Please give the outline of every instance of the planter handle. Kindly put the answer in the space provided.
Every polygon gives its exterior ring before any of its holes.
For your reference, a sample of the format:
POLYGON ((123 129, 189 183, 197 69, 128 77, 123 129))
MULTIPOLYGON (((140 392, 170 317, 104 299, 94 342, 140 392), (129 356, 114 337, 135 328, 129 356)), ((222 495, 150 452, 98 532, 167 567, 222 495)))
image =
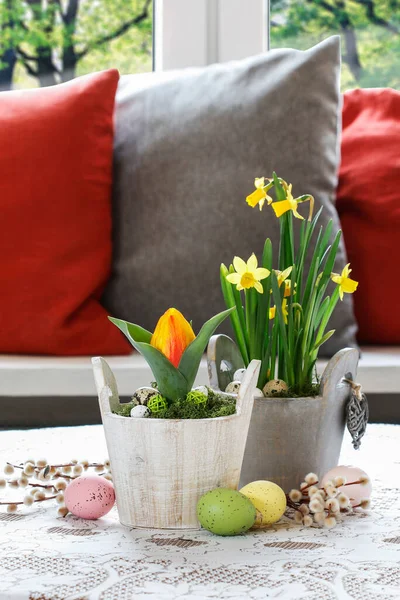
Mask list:
POLYGON ((95 382, 99 400, 100 407, 102 415, 108 414, 115 411, 119 408, 120 404, 116 380, 108 364, 104 358, 100 357, 93 357, 92 362, 95 382))
POLYGON ((253 406, 254 394, 257 384, 261 364, 261 360, 252 360, 247 369, 239 390, 236 408, 237 406, 236 414, 247 418, 248 413, 251 414, 253 406))
POLYGON ((336 396, 332 391, 339 387, 345 388, 350 392, 349 384, 343 381, 344 377, 355 382, 359 357, 359 350, 354 348, 344 348, 336 353, 329 361, 325 369, 321 379, 321 395, 334 401, 336 396))
POLYGON ((244 367, 244 363, 236 343, 229 337, 223 334, 215 334, 210 339, 207 351, 207 359, 209 382, 212 389, 224 392, 228 384, 233 380, 233 376, 236 370, 244 367))

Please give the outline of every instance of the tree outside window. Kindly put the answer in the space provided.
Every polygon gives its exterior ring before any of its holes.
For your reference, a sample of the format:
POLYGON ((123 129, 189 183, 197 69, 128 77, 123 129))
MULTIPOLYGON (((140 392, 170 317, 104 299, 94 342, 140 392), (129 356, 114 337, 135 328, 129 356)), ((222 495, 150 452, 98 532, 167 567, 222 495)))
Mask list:
POLYGON ((339 33, 342 38, 342 57, 343 61, 342 80, 342 89, 358 87, 392 87, 400 90, 400 0, 271 0, 271 47, 290 47, 305 49, 332 34, 339 33))
POLYGON ((152 0, 0 0, 0 91, 21 87, 47 86, 67 81, 85 73, 116 67, 123 73, 150 71, 152 67, 152 0))

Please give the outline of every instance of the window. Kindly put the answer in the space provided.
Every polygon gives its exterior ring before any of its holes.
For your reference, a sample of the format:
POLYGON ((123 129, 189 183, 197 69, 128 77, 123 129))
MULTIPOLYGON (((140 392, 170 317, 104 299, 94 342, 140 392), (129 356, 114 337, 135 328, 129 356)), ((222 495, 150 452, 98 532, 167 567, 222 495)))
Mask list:
POLYGON ((269 35, 271 48, 288 47, 307 49, 333 33, 342 36, 342 88, 388 86, 400 89, 400 0, 113 0, 0 0, 0 89, 49 85, 70 79, 77 75, 117 66, 122 74, 151 71, 153 63, 153 7, 156 26, 154 61, 156 69, 172 69, 242 58, 266 50, 268 33, 268 7, 270 12, 269 35))
POLYGON ((342 90, 357 87, 391 87, 400 89, 400 5, 399 0, 270 0, 271 9, 270 22, 270 39, 272 48, 289 47, 305 49, 332 34, 340 34, 342 39, 342 90))
POLYGON ((152 0, 66 0, 0 0, 0 90, 13 88, 45 86, 71 79, 78 75, 113 67, 118 68, 121 73, 143 72, 152 70, 152 0))

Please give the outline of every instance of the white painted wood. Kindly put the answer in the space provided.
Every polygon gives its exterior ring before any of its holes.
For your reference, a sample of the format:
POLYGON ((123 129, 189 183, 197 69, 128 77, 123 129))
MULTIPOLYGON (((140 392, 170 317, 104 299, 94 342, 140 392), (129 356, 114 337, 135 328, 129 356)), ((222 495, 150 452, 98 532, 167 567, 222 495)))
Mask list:
POLYGON ((155 67, 156 71, 190 67, 205 66, 209 64, 245 58, 265 51, 268 46, 268 3, 264 0, 195 0, 157 0, 155 7, 155 67))
POLYGON ((218 62, 223 62, 233 60, 237 60, 258 54, 268 49, 268 3, 263 0, 229 0, 219 0, 218 25, 218 62))
MULTIPOLYGON (((22 397, 69 396, 92 396, 96 394, 90 357, 51 357, 8 355, 0 355, 0 396, 22 397)), ((362 347, 358 370, 358 379, 366 393, 400 393, 400 347, 362 347)), ((130 396, 138 387, 148 385, 152 378, 148 365, 140 355, 135 353, 129 356, 117 356, 105 357, 117 379, 120 396, 130 396)), ((205 357, 201 363, 195 385, 203 385, 208 383, 207 364, 205 357)), ((317 372, 322 373, 327 364, 328 360, 319 360, 317 372)))
POLYGON ((199 528, 196 513, 197 500, 206 492, 217 487, 225 487, 237 489, 253 403, 253 396, 257 381, 261 361, 252 361, 248 368, 237 403, 237 413, 228 417, 209 419, 177 420, 134 418, 123 417, 113 414, 110 407, 118 401, 117 383, 109 365, 102 357, 92 359, 93 368, 115 488, 119 517, 122 524, 132 527, 165 528, 199 528))
POLYGON ((155 70, 159 71, 189 67, 203 66, 209 64, 208 41, 208 0, 157 0, 155 7, 155 70))

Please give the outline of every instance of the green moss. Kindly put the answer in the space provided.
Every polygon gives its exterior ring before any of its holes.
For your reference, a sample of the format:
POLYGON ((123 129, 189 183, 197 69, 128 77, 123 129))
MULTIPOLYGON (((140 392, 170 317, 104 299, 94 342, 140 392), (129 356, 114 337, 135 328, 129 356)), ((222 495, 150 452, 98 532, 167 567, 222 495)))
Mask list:
POLYGON ((113 413, 121 416, 130 417, 130 413, 132 408, 136 406, 138 404, 137 401, 130 401, 132 402, 124 403, 120 404, 119 409, 115 411, 113 411, 113 413))
POLYGON ((178 400, 170 404, 166 411, 161 411, 156 414, 151 414, 151 418, 178 419, 197 419, 212 418, 224 416, 228 416, 235 413, 236 409, 236 398, 223 396, 208 388, 208 393, 207 403, 197 404, 192 402, 188 402, 186 398, 178 400))
MULTIPOLYGON (((167 419, 197 419, 212 418, 233 415, 236 410, 236 398, 232 396, 228 396, 219 394, 210 388, 208 388, 208 396, 206 401, 198 404, 193 401, 197 396, 193 397, 193 394, 199 394, 204 398, 204 394, 192 391, 188 393, 189 398, 180 399, 174 402, 168 402, 159 395, 152 398, 149 402, 149 407, 152 412, 148 418, 167 419), (151 408, 150 403, 156 398, 158 411, 156 412, 151 408), (164 401, 160 404, 159 400, 164 401)), ((136 401, 120 404, 119 409, 112 412, 121 416, 130 417, 130 412, 133 407, 137 405, 136 401)))

